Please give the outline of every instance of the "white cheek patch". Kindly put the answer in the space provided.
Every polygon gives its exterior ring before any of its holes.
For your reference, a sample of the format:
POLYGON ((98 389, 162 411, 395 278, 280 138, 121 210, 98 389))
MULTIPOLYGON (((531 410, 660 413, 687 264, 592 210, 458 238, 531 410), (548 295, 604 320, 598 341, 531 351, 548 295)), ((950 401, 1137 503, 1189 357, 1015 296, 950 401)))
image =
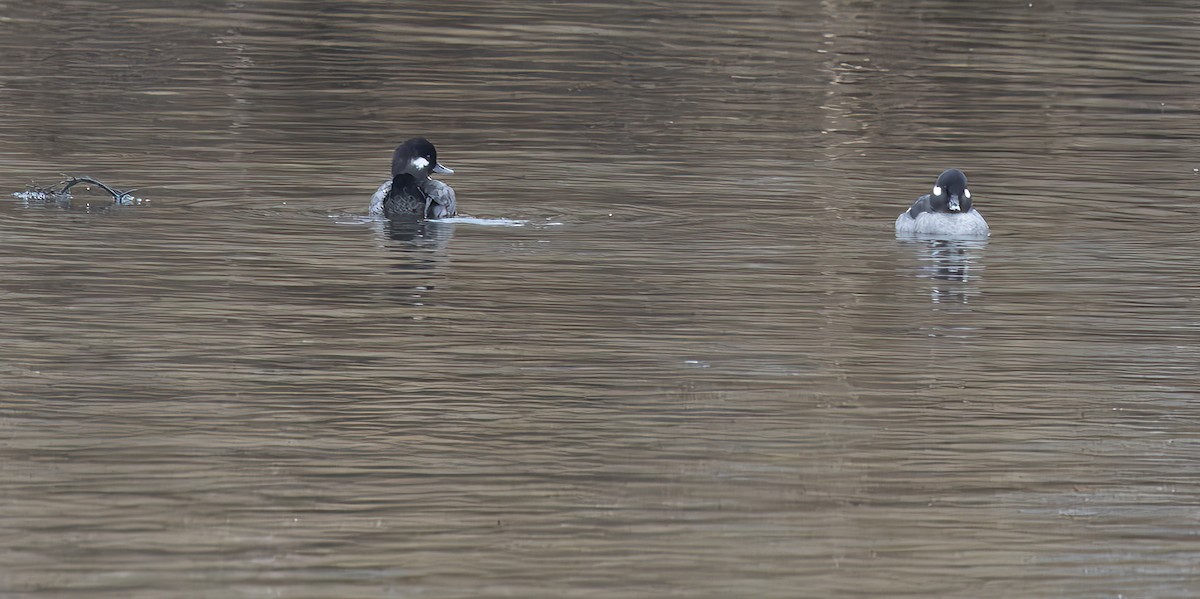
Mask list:
POLYGON ((965 190, 964 191, 965 198, 969 199, 971 198, 971 194, 969 190, 969 189, 965 190))
POLYGON ((415 169, 419 170, 423 170, 429 166, 429 161, 423 157, 419 157, 412 160, 411 164, 415 169))
POLYGON ((938 196, 942 195, 942 188, 939 186, 935 185, 933 189, 933 195, 938 196))

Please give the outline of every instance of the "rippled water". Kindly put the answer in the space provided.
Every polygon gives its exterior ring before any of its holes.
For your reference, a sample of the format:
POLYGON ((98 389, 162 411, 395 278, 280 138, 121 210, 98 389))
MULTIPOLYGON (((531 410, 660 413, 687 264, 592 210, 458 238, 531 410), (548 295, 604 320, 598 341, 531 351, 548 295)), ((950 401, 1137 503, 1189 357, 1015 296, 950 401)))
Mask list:
POLYGON ((450 5, 362 2, 46 2, 7 5, 0 16, 0 145, 5 193, 86 173, 149 201, 115 208, 98 192, 78 194, 71 205, 0 199, 0 595, 39 597, 829 597, 1192 597, 1200 577, 1197 366, 1200 362, 1199 70, 1200 14, 1193 3, 1027 2, 526 4, 469 2, 450 5), (418 227, 391 226, 364 216, 396 142, 420 133, 436 141, 466 218, 418 227), (987 241, 896 240, 892 220, 948 166, 962 167, 994 234, 987 241))

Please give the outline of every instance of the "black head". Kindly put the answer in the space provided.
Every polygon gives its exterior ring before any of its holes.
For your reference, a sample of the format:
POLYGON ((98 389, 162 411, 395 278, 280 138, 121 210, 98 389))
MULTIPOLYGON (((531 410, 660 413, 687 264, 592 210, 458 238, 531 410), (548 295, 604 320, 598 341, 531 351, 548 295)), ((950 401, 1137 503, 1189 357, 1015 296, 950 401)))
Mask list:
POLYGON ((453 170, 438 163, 436 150, 432 143, 422 137, 416 137, 408 140, 399 145, 394 151, 391 170, 393 177, 404 175, 410 175, 419 180, 428 178, 430 173, 453 173, 453 170))
POLYGON ((932 209, 939 212, 963 213, 968 212, 972 209, 971 193, 967 187, 967 179, 964 173, 957 169, 949 169, 940 174, 936 182, 930 197, 930 204, 932 209))

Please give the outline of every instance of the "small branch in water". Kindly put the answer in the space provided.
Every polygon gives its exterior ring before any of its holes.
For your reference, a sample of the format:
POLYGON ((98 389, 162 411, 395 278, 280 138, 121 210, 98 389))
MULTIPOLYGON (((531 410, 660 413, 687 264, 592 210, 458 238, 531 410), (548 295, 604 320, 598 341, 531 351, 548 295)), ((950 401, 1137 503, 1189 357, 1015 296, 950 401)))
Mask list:
POLYGON ((120 190, 112 187, 92 177, 82 176, 75 177, 64 174, 64 180, 55 185, 48 187, 42 187, 30 184, 24 192, 14 192, 13 196, 28 202, 56 202, 62 204, 69 204, 73 198, 70 192, 71 188, 80 184, 95 185, 111 195, 116 205, 140 204, 144 201, 131 195, 135 190, 120 190))
POLYGON ((121 191, 111 187, 103 182, 87 176, 82 176, 78 177, 69 177, 60 183, 61 189, 55 190, 57 193, 68 194, 71 187, 81 183, 88 183, 96 185, 112 195, 115 200, 119 201, 123 201, 129 198, 131 193, 136 190, 121 191))

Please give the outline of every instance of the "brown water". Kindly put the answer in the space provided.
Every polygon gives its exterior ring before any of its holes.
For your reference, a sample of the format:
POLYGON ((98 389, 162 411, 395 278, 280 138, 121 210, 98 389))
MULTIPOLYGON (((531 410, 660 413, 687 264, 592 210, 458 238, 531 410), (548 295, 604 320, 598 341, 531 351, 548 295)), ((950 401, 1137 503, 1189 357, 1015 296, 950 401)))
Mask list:
POLYGON ((1193 2, 874 2, 454 3, 361 2, 13 2, 0 11, 0 178, 5 193, 83 173, 136 191, 143 205, 106 208, 102 194, 80 194, 71 207, 0 201, 0 595, 28 597, 1194 597, 1200 590, 1200 293, 1200 152, 1200 11, 1193 2), (419 133, 434 139, 470 221, 405 232, 362 218, 397 141, 419 133), (962 167, 995 234, 985 242, 908 242, 894 238, 892 220, 948 166, 962 167))

